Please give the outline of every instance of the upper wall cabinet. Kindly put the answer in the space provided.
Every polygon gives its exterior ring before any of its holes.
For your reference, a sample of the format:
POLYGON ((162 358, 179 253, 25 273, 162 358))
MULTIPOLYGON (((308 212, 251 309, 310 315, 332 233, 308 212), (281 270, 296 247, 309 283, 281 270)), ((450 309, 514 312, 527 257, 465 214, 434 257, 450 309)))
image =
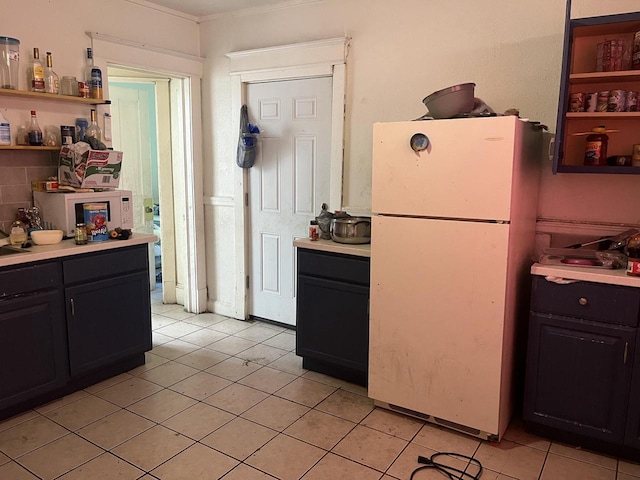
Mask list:
MULTIPOLYGON (((633 57, 635 34, 640 31, 640 12, 590 18, 568 19, 566 27, 553 167, 553 173, 595 173, 640 174, 640 166, 632 164, 633 145, 640 144, 640 104, 638 97, 640 90, 640 52, 633 57), (591 165, 584 160, 587 149, 587 132, 600 126, 606 127, 608 139, 607 153, 600 165, 591 165)), ((640 32, 635 42, 640 42, 640 32)))

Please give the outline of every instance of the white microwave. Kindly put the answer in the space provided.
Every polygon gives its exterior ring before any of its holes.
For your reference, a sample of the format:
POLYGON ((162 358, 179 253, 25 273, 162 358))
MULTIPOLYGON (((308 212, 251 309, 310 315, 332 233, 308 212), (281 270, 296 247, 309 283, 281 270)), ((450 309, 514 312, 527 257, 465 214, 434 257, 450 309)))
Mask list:
POLYGON ((46 228, 62 230, 65 237, 74 237, 76 224, 85 223, 84 216, 84 203, 107 203, 107 226, 109 230, 119 227, 123 229, 133 229, 133 200, 131 191, 118 190, 82 193, 64 192, 47 192, 33 191, 34 205, 39 208, 43 224, 46 228))

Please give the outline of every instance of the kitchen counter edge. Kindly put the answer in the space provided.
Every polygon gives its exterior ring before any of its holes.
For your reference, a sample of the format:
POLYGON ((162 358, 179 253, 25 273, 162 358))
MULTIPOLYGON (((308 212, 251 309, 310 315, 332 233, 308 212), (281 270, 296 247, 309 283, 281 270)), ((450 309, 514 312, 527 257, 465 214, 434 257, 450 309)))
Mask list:
POLYGON ((575 267, 552 265, 547 265, 536 263, 531 266, 531 274, 547 277, 554 277, 564 279, 608 284, 640 288, 640 277, 626 275, 626 269, 609 269, 582 267, 575 267))
POLYGON ((53 245, 34 245, 26 249, 22 253, 0 257, 0 268, 8 266, 25 264, 33 262, 83 254, 110 250, 148 243, 153 243, 157 241, 157 237, 153 235, 134 234, 133 237, 126 240, 110 240, 90 243, 83 245, 76 245, 74 239, 69 239, 53 245))
POLYGON ((294 240, 293 245, 300 248, 343 254, 366 257, 370 257, 370 250, 371 248, 370 244, 344 244, 332 241, 333 240, 321 240, 313 241, 307 238, 302 238, 294 240))

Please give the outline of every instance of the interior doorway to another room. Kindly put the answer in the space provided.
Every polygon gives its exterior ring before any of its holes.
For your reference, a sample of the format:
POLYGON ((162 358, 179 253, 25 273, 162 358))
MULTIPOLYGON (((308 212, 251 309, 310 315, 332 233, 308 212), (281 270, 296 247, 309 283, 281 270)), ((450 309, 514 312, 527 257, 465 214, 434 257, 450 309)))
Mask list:
MULTIPOLYGON (((134 230, 140 233, 155 235, 158 239, 151 247, 149 257, 151 289, 159 288, 163 293, 171 288, 171 279, 175 276, 176 260, 170 247, 174 240, 171 235, 175 230, 174 206, 166 207, 174 202, 172 192, 171 126, 167 108, 170 102, 169 87, 170 79, 150 73, 109 66, 108 73, 114 149, 125 151, 120 188, 132 191, 135 209, 134 220, 134 230), (169 283, 168 288, 162 288, 165 280, 169 283)), ((165 298, 165 303, 172 303, 165 298)))

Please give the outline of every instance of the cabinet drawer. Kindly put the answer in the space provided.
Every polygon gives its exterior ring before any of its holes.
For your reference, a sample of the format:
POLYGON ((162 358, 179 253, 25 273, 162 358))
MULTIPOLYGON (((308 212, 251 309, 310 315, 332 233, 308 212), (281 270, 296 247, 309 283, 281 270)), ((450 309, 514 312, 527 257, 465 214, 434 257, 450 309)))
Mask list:
POLYGON ((148 246, 146 244, 125 248, 121 248, 110 251, 84 255, 80 257, 63 261, 63 271, 65 284, 70 284, 104 278, 142 270, 147 270, 148 262, 148 246))
POLYGON ((50 263, 29 265, 17 267, 9 267, 0 271, 0 301, 5 297, 10 297, 19 294, 23 294, 60 286, 61 280, 57 263, 52 262, 50 263))
POLYGON ((370 269, 370 263, 369 258, 323 252, 310 251, 304 249, 298 248, 298 273, 316 277, 326 278, 334 280, 355 283, 363 285, 369 285, 370 269))
POLYGON ((634 327, 638 325, 640 298, 640 289, 631 287, 585 282, 579 282, 563 285, 550 282, 539 276, 534 276, 532 311, 551 313, 607 323, 634 327))

